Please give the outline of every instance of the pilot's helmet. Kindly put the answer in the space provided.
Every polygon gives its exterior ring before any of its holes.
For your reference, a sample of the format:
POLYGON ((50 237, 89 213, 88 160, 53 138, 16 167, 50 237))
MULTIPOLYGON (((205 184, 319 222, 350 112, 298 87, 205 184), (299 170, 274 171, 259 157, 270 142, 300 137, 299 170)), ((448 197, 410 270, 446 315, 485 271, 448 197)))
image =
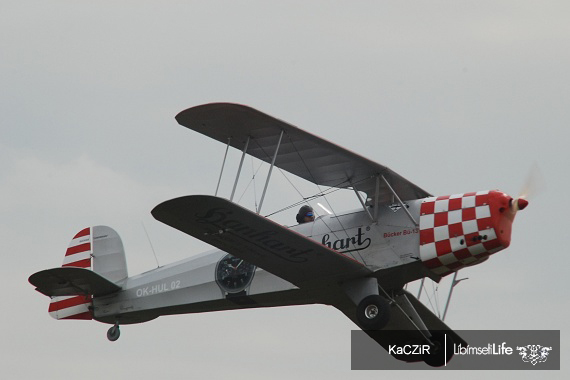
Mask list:
POLYGON ((305 223, 304 218, 307 216, 311 217, 314 216, 313 210, 310 206, 306 205, 305 205, 301 207, 297 215, 296 216, 297 223, 305 223))

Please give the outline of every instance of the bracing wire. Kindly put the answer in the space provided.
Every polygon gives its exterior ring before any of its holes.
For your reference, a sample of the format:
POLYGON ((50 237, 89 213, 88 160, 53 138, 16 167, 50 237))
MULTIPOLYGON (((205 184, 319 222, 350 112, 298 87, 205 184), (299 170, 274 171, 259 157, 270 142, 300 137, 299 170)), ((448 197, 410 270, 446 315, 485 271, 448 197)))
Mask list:
MULTIPOLYGON (((253 174, 252 178, 250 180, 243 191, 241 195, 236 203, 239 203, 249 188, 249 187, 253 182, 254 186, 254 188, 255 204, 257 209, 257 203, 255 193, 255 178, 257 175, 263 164, 263 160, 259 165, 257 169, 253 174)), ((253 158, 252 160, 252 167, 253 165, 253 158)), ((253 173, 253 168, 252 171, 253 173)))
POLYGON ((146 228, 144 224, 145 223, 141 221, 141 223, 146 235, 150 246, 152 251, 158 268, 160 267, 155 250, 152 244, 150 237, 146 228))
POLYGON ((438 294, 439 285, 434 285, 433 281, 432 283, 432 287, 434 296, 434 300, 437 313, 437 315, 440 319, 441 317, 439 302, 439 292, 438 294))
MULTIPOLYGON (((430 295, 427 291, 427 290, 423 292, 425 293, 431 308, 434 313, 438 312, 437 311, 437 310, 433 304, 432 301, 432 297, 430 297, 430 295)), ((433 289, 433 282, 432 284, 432 291, 433 289)))
POLYGON ((313 195, 307 197, 303 197, 302 195, 291 182, 283 172, 283 174, 289 182, 297 191, 301 196, 302 200, 294 203, 283 208, 266 215, 264 216, 268 217, 290 209, 296 207, 300 205, 308 202, 308 201, 317 199, 323 197, 327 194, 331 194, 337 191, 342 190, 342 188, 336 188, 333 186, 328 189, 324 191, 321 191, 313 195))

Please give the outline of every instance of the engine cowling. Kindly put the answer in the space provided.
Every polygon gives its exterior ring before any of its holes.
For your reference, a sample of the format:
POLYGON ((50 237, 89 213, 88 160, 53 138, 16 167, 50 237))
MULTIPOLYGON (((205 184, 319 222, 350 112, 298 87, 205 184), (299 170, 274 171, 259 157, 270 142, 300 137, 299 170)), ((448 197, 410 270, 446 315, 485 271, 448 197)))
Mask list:
POLYGON ((426 267, 439 276, 445 276, 467 266, 475 265, 484 261, 491 255, 510 246, 512 225, 516 212, 525 208, 528 202, 522 198, 514 199, 508 195, 497 190, 492 190, 427 198, 422 201, 420 212, 420 257, 426 267))

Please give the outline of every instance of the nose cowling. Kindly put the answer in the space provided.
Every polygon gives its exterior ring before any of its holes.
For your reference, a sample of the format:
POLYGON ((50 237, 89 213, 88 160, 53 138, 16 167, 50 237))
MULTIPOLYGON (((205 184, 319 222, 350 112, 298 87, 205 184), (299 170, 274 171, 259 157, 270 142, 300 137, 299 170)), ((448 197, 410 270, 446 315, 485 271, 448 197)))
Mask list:
POLYGON ((505 248, 509 247, 511 240, 512 224, 517 212, 527 207, 529 202, 523 198, 514 199, 510 196, 499 191, 489 191, 489 201, 493 228, 494 228, 501 244, 505 248))
POLYGON ((499 191, 493 190, 426 198, 422 203, 420 211, 420 258, 429 269, 439 276, 445 276, 464 267, 481 263, 491 255, 509 246, 511 237, 511 228, 516 212, 526 207, 529 203, 521 198, 515 200, 506 194, 499 191))

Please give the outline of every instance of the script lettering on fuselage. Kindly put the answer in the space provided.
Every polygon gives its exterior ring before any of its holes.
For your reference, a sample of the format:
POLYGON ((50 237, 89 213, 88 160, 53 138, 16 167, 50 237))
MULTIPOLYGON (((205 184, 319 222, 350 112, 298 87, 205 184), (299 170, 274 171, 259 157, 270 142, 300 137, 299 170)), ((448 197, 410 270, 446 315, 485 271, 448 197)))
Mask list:
POLYGON ((196 222, 210 225, 216 228, 222 234, 229 233, 242 239, 244 238, 249 242, 254 244, 261 248, 264 252, 268 252, 284 260, 295 263, 300 263, 305 262, 309 259, 305 256, 314 251, 311 249, 304 250, 293 247, 281 240, 278 235, 278 231, 264 230, 259 230, 248 225, 238 220, 228 218, 233 212, 223 208, 214 208, 209 210, 203 215, 196 215, 196 222))
POLYGON ((369 247, 371 243, 371 238, 362 239, 365 232, 363 232, 361 227, 359 227, 358 230, 354 236, 335 240, 331 242, 329 234, 325 234, 322 239, 322 244, 341 253, 345 253, 357 250, 365 249, 369 247))

